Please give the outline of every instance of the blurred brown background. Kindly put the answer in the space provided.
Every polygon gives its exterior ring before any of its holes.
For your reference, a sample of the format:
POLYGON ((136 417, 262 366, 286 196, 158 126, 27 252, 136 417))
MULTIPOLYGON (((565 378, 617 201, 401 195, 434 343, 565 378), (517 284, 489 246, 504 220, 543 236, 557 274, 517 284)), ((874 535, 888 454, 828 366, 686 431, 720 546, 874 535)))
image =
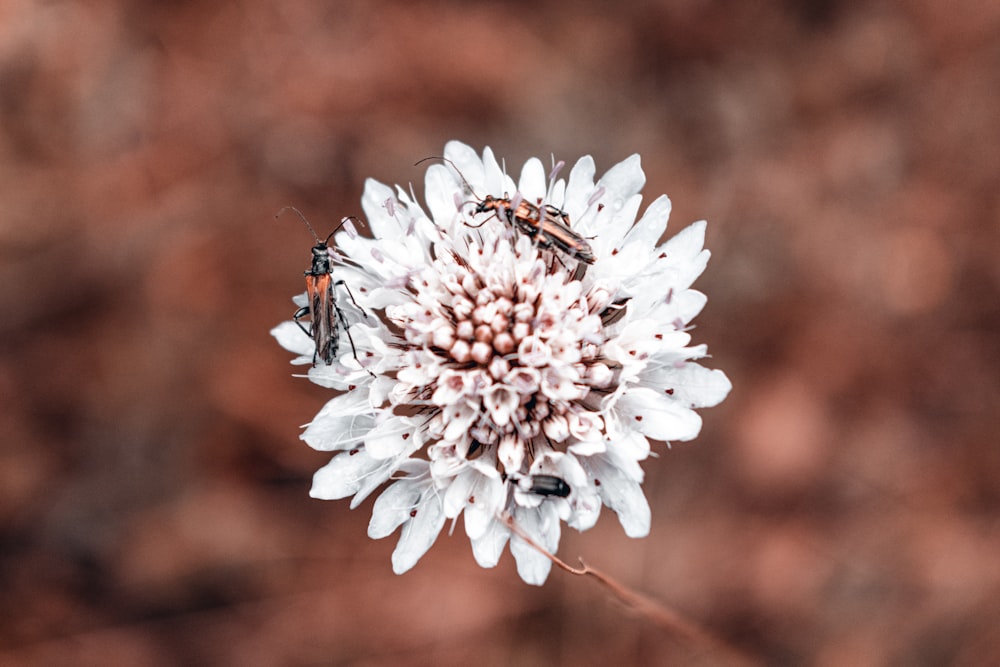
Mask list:
POLYGON ((675 202, 671 230, 707 217, 713 261, 696 286, 710 296, 695 333, 736 386, 723 406, 707 411, 701 439, 672 447, 645 465, 654 527, 648 539, 628 540, 609 511, 589 533, 564 532, 560 555, 587 560, 670 605, 760 662, 775 665, 983 665, 1000 663, 1000 263, 1000 2, 871 2, 553 2, 189 2, 3 0, 0 9, 0 665, 527 665, 716 664, 720 658, 657 632, 587 581, 555 571, 541 590, 520 582, 508 553, 495 571, 477 568, 460 524, 403 577, 392 575, 389 557, 396 541, 366 539, 371 499, 358 509, 308 498, 311 473, 329 459, 297 440, 298 432, 330 395, 298 378, 267 330, 290 315, 313 240, 298 220, 271 216, 293 203, 322 231, 359 207, 365 177, 423 188, 419 158, 439 154, 448 138, 491 147, 517 169, 528 156, 596 157, 599 173, 637 150, 648 175, 647 201, 666 191, 675 202))

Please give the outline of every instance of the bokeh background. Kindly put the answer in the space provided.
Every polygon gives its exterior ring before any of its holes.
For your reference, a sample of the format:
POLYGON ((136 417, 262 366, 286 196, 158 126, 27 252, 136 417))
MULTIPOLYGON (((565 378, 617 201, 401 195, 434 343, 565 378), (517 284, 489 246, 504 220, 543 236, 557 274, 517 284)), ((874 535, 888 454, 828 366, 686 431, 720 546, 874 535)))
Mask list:
POLYGON ((648 539, 629 540, 609 511, 587 534, 565 531, 560 554, 581 557, 670 606, 760 663, 778 665, 985 665, 1000 663, 1000 3, 874 0, 616 2, 189 2, 2 0, 0 9, 0 665, 517 665, 722 664, 724 657, 664 634, 624 608, 591 582, 555 571, 542 589, 521 583, 508 553, 495 571, 477 568, 460 524, 403 577, 390 572, 395 537, 373 543, 365 535, 372 500, 358 509, 308 498, 311 473, 328 460, 296 437, 330 394, 298 378, 267 330, 291 314, 313 240, 295 217, 272 218, 283 205, 294 204, 322 231, 359 210, 364 178, 423 187, 419 158, 439 154, 449 138, 492 148, 517 170, 526 157, 595 155, 599 173, 635 151, 643 155, 647 201, 665 191, 675 202, 670 231, 706 217, 713 259, 697 286, 710 296, 694 334, 735 384, 726 403, 707 412, 701 438, 666 449, 645 465, 654 526, 648 539))

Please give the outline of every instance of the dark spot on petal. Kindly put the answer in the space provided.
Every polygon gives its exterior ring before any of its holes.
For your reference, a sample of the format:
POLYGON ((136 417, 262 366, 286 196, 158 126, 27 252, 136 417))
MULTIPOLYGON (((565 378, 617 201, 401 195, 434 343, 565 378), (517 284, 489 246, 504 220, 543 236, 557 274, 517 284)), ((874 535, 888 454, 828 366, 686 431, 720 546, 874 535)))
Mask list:
POLYGON ((673 395, 674 393, 674 389, 672 388, 667 388, 666 390, 665 388, 665 393, 669 395, 673 395))
POLYGON ((605 208, 605 204, 601 203, 599 203, 597 208, 598 212, 600 212, 605 208))
POLYGON ((618 254, 620 249, 616 248, 614 250, 613 248, 612 254, 613 256, 618 254))
POLYGON ((348 391, 353 391, 357 386, 352 384, 348 386, 348 391))
POLYGON ((632 357, 636 356, 636 351, 634 350, 630 350, 629 353, 632 357))
POLYGON ((656 339, 661 340, 663 339, 663 335, 659 333, 655 335, 655 337, 656 339))
POLYGON ((470 495, 468 502, 471 504, 475 504, 476 500, 474 495, 470 495))
POLYGON ((594 481, 594 485, 598 487, 602 484, 600 480, 599 479, 595 479, 594 481))
POLYGON ((356 455, 360 450, 357 448, 350 450, 349 455, 352 456, 356 455))
POLYGON ((402 436, 403 441, 407 440, 410 436, 410 434, 408 433, 404 433, 402 436))
POLYGON ((642 421, 643 417, 641 415, 637 415, 636 417, 635 415, 635 420, 638 421, 642 421))
POLYGON ((410 514, 411 518, 416 517, 417 513, 417 509, 414 509, 410 511, 410 514))
POLYGON ((667 257, 667 253, 662 251, 658 258, 661 259, 663 259, 667 257))

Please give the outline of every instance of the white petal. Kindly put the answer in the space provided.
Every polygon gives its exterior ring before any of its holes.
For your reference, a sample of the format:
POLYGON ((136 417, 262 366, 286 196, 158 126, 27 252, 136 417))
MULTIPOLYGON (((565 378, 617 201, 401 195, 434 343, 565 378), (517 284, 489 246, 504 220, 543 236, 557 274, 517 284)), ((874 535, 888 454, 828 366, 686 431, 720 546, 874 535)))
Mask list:
POLYGON ((600 180, 598 185, 605 187, 610 198, 610 204, 614 209, 616 200, 621 200, 618 205, 618 209, 623 201, 640 192, 645 183, 646 178, 641 166, 641 160, 639 154, 634 154, 613 166, 600 180))
POLYGON ((641 200, 639 193, 645 181, 645 176, 641 168, 639 155, 635 154, 611 168, 597 183, 597 188, 605 188, 600 200, 604 207, 601 212, 595 216, 589 216, 577 227, 585 236, 598 235, 592 244, 596 252, 599 247, 602 253, 597 257, 606 258, 611 249, 618 246, 625 234, 633 225, 641 200))
POLYGON ((384 204, 387 199, 395 199, 395 194, 392 188, 369 177, 365 182, 362 198, 362 207, 365 213, 367 223, 370 228, 375 239, 387 239, 391 243, 401 235, 400 224, 397 219, 389 215, 384 204))
POLYGON ((568 451, 581 456, 588 456, 606 451, 607 447, 606 442, 602 439, 595 439, 586 441, 576 442, 572 444, 568 447, 568 451))
POLYGON ((379 466, 361 479, 359 489, 351 501, 350 505, 350 509, 354 509, 358 506, 372 493, 388 480, 405 464, 409 461, 401 456, 383 460, 373 459, 379 466))
POLYGON ((486 529, 484 524, 480 530, 479 524, 482 520, 481 514, 487 519, 494 517, 502 501, 503 484, 494 463, 482 463, 486 456, 467 463, 449 485, 443 496, 443 505, 446 518, 455 518, 465 510, 466 533, 471 537, 477 537, 486 529))
POLYGON ((344 498, 358 493, 366 481, 370 481, 373 476, 380 479, 379 484, 385 481, 391 473, 387 470, 380 471, 384 474, 378 474, 383 462, 372 459, 363 449, 339 453, 325 466, 320 469, 314 474, 310 497, 331 500, 344 498))
POLYGON ((602 505, 602 500, 596 489, 589 485, 578 485, 574 490, 574 494, 569 500, 572 512, 567 524, 578 531, 588 530, 594 526, 599 518, 602 505))
POLYGON ((551 187, 547 192, 546 197, 546 201, 557 207, 563 209, 565 212, 565 191, 566 185, 564 179, 558 179, 553 183, 551 187))
POLYGON ((368 529, 368 535, 373 539, 380 539, 389 535, 398 527, 410 519, 410 513, 417 505, 421 496, 421 487, 408 479, 401 479, 390 485, 375 501, 368 529))
POLYGON ((397 574, 401 574, 411 569, 433 544, 445 523, 445 518, 442 508, 440 498, 435 492, 432 486, 427 484, 416 511, 416 515, 411 517, 403 526, 400 539, 392 555, 393 571, 397 574))
MULTIPOLYGON (((459 182, 463 177, 471 188, 482 187, 485 180, 483 162, 473 148, 461 142, 452 140, 447 143, 444 150, 444 157, 448 159, 459 173, 459 182)), ((481 197, 484 193, 473 192, 469 194, 475 197, 481 197)))
POLYGON ((708 369, 694 363, 687 363, 678 368, 672 368, 669 372, 656 378, 656 383, 664 392, 671 391, 670 395, 672 399, 681 405, 696 408, 713 407, 725 399, 732 387, 730 380, 721 370, 708 369))
POLYGON ((703 251, 705 233, 707 222, 703 220, 691 224, 679 232, 658 249, 663 252, 675 261, 680 260, 692 261, 703 251))
POLYGON ((642 483, 644 476, 642 469, 638 462, 647 459, 650 453, 650 444, 648 439, 641 434, 633 431, 617 435, 609 445, 607 452, 608 456, 614 461, 616 465, 637 482, 642 483))
POLYGON ((407 417, 395 416, 374 427, 364 439, 366 450, 373 459, 385 459, 402 455, 407 455, 419 449, 420 443, 413 420, 407 417))
POLYGON ((655 285, 659 288, 653 293, 669 298, 675 293, 685 290, 704 272, 710 257, 709 251, 703 249, 705 222, 695 222, 683 230, 664 244, 655 249, 651 255, 652 261, 645 264, 630 277, 622 276, 627 291, 634 296, 641 293, 643 285, 655 285))
MULTIPOLYGON (((551 503, 544 503, 536 508, 517 507, 514 511, 514 519, 519 528, 525 532, 534 542, 551 553, 556 553, 560 536, 560 522, 555 505, 551 503)), ((552 566, 551 560, 515 534, 511 539, 511 552, 515 559, 519 575, 528 584, 541 585, 545 582, 552 566)))
POLYGON ((472 539, 476 539, 485 533, 489 524, 496 516, 504 499, 504 487, 494 462, 482 463, 483 457, 468 463, 449 485, 443 495, 444 514, 448 518, 455 518, 464 511, 466 533, 472 539))
POLYGON ((678 290, 671 288, 664 294, 650 290, 633 296, 637 312, 644 312, 650 318, 665 322, 673 322, 677 321, 687 324, 699 314, 707 302, 707 297, 702 293, 694 289, 678 290))
POLYGON ((607 343, 604 351, 606 356, 624 365, 641 362, 656 354, 661 353, 664 349, 679 350, 690 341, 690 335, 684 332, 673 331, 671 323, 654 320, 650 318, 634 319, 631 316, 634 309, 631 303, 627 305, 626 324, 621 330, 618 336, 607 343))
MULTIPOLYGON (((634 264, 623 266, 624 258, 615 257, 623 252, 621 248, 624 237, 633 225, 642 200, 641 195, 635 195, 626 199, 617 199, 613 204, 609 204, 595 216, 588 216, 576 230, 587 237, 595 236, 590 242, 596 255, 601 260, 594 266, 603 272, 612 271, 616 275, 631 275, 638 267, 634 264)), ((605 194, 601 199, 602 202, 608 201, 609 194, 605 194)))
POLYGON ((293 321, 286 321, 273 328, 270 333, 282 347, 291 352, 308 357, 310 363, 315 350, 315 345, 313 340, 293 321))
POLYGON ((350 448, 361 443, 364 436, 374 425, 374 412, 363 391, 344 393, 327 402, 300 437, 312 448, 322 451, 330 451, 350 448))
POLYGON ((474 488, 479 476, 478 472, 470 466, 463 470, 452 480, 443 496, 443 510, 447 519, 454 519, 459 515, 469 502, 470 497, 475 497, 474 488))
POLYGON ((494 477, 485 477, 481 475, 470 496, 475 498, 475 502, 469 501, 465 508, 464 517, 466 532, 470 539, 475 540, 485 535, 495 521, 505 499, 505 487, 498 474, 494 477))
POLYGON ((351 393, 359 386, 370 384, 372 377, 366 371, 359 368, 357 362, 350 358, 350 367, 346 366, 338 359, 332 364, 318 363, 310 368, 307 375, 310 381, 317 385, 351 393))
POLYGON ((568 213, 573 221, 577 221, 584 213, 588 207, 588 202, 595 189, 594 179, 595 171, 595 165, 592 157, 588 155, 581 158, 575 163, 570 173, 566 191, 563 209, 568 213))
POLYGON ((446 229, 451 229, 458 217, 458 211, 456 206, 455 193, 461 195, 461 191, 456 187, 453 175, 445 165, 435 164, 429 167, 425 175, 425 200, 429 211, 433 220, 446 229))
POLYGON ((503 166, 498 163, 491 149, 487 147, 484 148, 482 161, 484 170, 484 178, 483 185, 485 190, 485 194, 491 194, 495 196, 506 196, 513 195, 516 188, 511 178, 507 175, 503 166))
POLYGON ((648 253, 655 247, 666 228, 672 206, 670 199, 665 195, 661 195, 648 206, 642 217, 630 231, 627 236, 627 241, 629 245, 636 243, 640 244, 648 253))
POLYGON ((515 558, 518 574, 526 584, 540 586, 544 584, 552 568, 552 563, 549 559, 532 548, 525 546, 523 550, 516 550, 514 545, 519 543, 515 534, 511 542, 511 551, 515 558))
POLYGON ((621 471, 604 454, 592 457, 581 457, 580 463, 588 472, 605 504, 617 513, 626 535, 636 538, 648 536, 651 519, 650 508, 639 484, 621 471))
POLYGON ((484 533, 479 537, 471 539, 474 558, 479 566, 485 568, 491 568, 497 565, 510 535, 509 527, 494 518, 488 525, 484 533))
POLYGON ((623 421, 648 437, 663 441, 682 440, 692 440, 700 432, 702 421, 697 413, 672 401, 669 396, 661 395, 652 389, 641 387, 628 389, 615 406, 623 421))
POLYGON ((518 190, 527 202, 535 205, 539 199, 544 199, 547 187, 545 170, 541 162, 538 158, 530 158, 523 166, 518 186, 518 190))

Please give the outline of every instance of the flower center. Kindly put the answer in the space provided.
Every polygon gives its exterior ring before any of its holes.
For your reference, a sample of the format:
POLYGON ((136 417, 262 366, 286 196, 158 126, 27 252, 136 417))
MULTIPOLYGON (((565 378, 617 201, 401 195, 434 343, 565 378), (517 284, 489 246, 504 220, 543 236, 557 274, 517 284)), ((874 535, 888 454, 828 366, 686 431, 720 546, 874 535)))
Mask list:
POLYGON ((427 432, 452 454, 468 459, 506 441, 520 452, 510 461, 518 468, 529 465, 534 456, 568 440, 600 437, 603 423, 598 413, 585 405, 590 390, 609 385, 611 372, 603 360, 601 347, 605 339, 601 315, 609 300, 601 289, 584 295, 582 283, 572 278, 564 266, 541 253, 525 236, 512 241, 501 235, 481 245, 470 238, 468 252, 445 253, 408 285, 415 295, 413 303, 387 309, 387 315, 403 329, 412 366, 420 372, 401 372, 396 397, 400 402, 423 404, 431 414, 427 432))

